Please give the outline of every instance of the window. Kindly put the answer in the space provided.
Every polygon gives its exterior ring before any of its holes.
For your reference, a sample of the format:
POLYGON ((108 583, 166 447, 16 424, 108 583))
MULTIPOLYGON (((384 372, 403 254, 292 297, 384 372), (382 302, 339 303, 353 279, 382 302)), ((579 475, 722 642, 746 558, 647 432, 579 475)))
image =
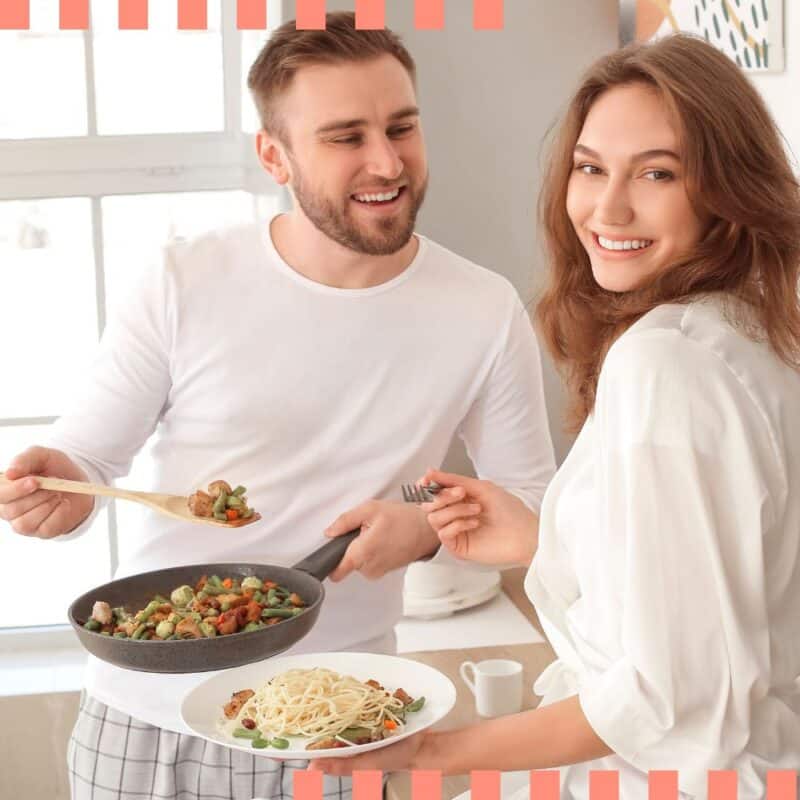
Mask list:
MULTIPOLYGON (((255 158, 251 135, 259 125, 243 80, 268 32, 236 30, 235 3, 209 0, 207 31, 177 31, 177 3, 150 3, 148 31, 119 31, 116 2, 91 0, 92 28, 87 33, 58 30, 58 2, 31 0, 31 31, 0 31, 0 72, 15 79, 0 81, 0 267, 4 285, 0 297, 0 332, 6 345, 3 390, 0 394, 0 470, 22 449, 41 440, 66 406, 68 389, 90 360, 108 316, 137 272, 172 238, 195 236, 208 229, 266 217, 285 206, 286 198, 262 172, 255 158)), ((0 553, 7 597, 26 600, 0 604, 0 630, 64 624, 69 602, 82 592, 109 579, 115 567, 119 533, 140 524, 138 508, 125 502, 110 505, 84 537, 59 544, 21 537, 0 521, 0 553), (47 591, 30 591, 31 582, 47 591)), ((135 488, 148 486, 149 461, 146 447, 123 484, 135 488)), ((269 0, 268 17, 272 29, 284 18, 280 0, 269 0)))

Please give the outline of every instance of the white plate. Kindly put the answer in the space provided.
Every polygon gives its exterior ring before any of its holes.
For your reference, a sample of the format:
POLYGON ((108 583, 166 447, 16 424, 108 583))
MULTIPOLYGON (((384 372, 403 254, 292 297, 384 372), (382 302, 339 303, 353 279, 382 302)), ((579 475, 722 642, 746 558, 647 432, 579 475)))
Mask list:
POLYGON ((448 594, 434 598, 425 598, 408 591, 403 591, 403 613, 405 617, 414 617, 424 619, 433 619, 448 616, 457 611, 473 607, 493 599, 501 590, 501 576, 498 571, 480 572, 463 569, 459 569, 456 586, 448 594))
POLYGON ((351 756, 388 745, 429 727, 444 717, 455 705, 456 693, 454 685, 445 675, 430 666, 404 658, 370 653, 335 652, 277 657, 225 671, 209 678, 188 692, 181 703, 181 715, 184 722, 194 734, 209 741, 258 756, 283 759, 301 759, 351 756), (375 679, 390 691, 401 687, 414 698, 425 697, 425 703, 421 711, 408 714, 406 724, 399 733, 381 741, 347 747, 308 751, 304 748, 311 737, 286 737, 291 743, 286 751, 273 748, 256 749, 251 747, 249 741, 229 738, 219 730, 218 724, 223 718, 223 706, 230 701, 232 693, 248 688, 255 689, 274 676, 289 669, 328 668, 361 680, 375 679))

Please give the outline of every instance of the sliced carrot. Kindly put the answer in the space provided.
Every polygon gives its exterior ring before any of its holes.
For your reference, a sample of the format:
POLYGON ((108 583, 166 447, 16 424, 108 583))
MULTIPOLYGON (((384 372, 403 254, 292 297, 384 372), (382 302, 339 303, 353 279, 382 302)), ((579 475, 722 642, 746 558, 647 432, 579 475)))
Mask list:
POLYGON ((389 719, 385 719, 384 722, 384 726, 386 729, 393 730, 397 728, 397 724, 393 721, 389 719))
MULTIPOLYGON (((239 513, 237 509, 227 509, 225 512, 227 519, 231 521, 239 519, 239 513)), ((231 588, 232 582, 228 579, 223 580, 223 585, 227 588, 231 588), (225 584, 227 580, 227 585, 225 584)))

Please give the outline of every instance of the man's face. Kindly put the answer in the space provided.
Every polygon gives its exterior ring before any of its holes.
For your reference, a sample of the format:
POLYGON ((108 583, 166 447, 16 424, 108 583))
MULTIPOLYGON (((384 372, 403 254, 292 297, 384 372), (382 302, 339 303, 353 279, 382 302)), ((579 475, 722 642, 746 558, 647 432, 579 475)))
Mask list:
POLYGON ((288 140, 289 185, 302 212, 325 235, 349 249, 369 255, 389 255, 401 249, 412 236, 418 211, 423 201, 428 177, 425 148, 413 84, 404 66, 390 55, 364 62, 308 66, 299 70, 278 108, 288 140))

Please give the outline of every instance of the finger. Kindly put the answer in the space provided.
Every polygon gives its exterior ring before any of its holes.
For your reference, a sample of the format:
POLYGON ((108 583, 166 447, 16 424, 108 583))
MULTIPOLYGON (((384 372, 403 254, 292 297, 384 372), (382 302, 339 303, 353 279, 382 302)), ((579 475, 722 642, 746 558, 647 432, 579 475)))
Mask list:
POLYGON ((432 528, 437 531, 445 527, 457 519, 466 518, 473 518, 481 512, 481 507, 478 503, 456 503, 432 512, 427 515, 427 519, 432 528))
POLYGON ((34 446, 26 450, 13 458, 5 473, 9 479, 14 480, 30 475, 37 475, 42 474, 46 471, 50 452, 46 447, 34 446))
POLYGON ((476 490, 480 485, 481 481, 477 479, 454 473, 450 473, 433 469, 428 469, 422 479, 422 484, 427 485, 433 481, 444 487, 452 487, 459 486, 465 489, 469 493, 476 490))
MULTIPOLYGON (((38 481, 33 477, 25 477, 21 478, 0 482, 0 505, 11 504, 36 492, 39 487, 38 481)), ((10 517, 3 515, 3 518, 10 519, 10 517)))
POLYGON ((454 544, 457 539, 465 534, 475 530, 480 525, 480 521, 476 519, 458 519, 443 528, 437 532, 441 543, 446 546, 454 544))
POLYGON ((40 535, 40 527, 48 518, 61 502, 60 497, 56 495, 49 500, 40 504, 25 514, 19 517, 12 522, 12 526, 15 531, 26 536, 36 536, 40 535))
POLYGON ((341 514, 324 532, 325 536, 332 537, 339 536, 350 531, 358 529, 366 522, 371 513, 372 507, 372 501, 360 505, 341 514))
MULTIPOLYGON (((41 504, 50 500, 55 496, 61 497, 59 493, 43 490, 35 490, 33 493, 27 494, 20 498, 10 502, 6 502, 0 509, 0 517, 8 521, 12 521, 25 514, 41 504)), ((28 478, 14 483, 24 483, 28 481, 36 485, 33 479, 28 478)))
POLYGON ((355 571, 359 570, 363 559, 361 557, 358 541, 354 541, 349 546, 344 555, 339 563, 329 576, 330 580, 334 582, 339 582, 355 571))
POLYGON ((71 501, 67 498, 62 498, 50 515, 44 521, 39 527, 38 537, 45 539, 54 538, 70 531, 76 525, 71 518, 73 511, 71 501))
POLYGON ((440 509, 445 508, 453 504, 462 502, 465 498, 466 492, 463 487, 454 487, 441 490, 433 499, 431 502, 424 504, 424 509, 427 513, 431 513, 440 509))

